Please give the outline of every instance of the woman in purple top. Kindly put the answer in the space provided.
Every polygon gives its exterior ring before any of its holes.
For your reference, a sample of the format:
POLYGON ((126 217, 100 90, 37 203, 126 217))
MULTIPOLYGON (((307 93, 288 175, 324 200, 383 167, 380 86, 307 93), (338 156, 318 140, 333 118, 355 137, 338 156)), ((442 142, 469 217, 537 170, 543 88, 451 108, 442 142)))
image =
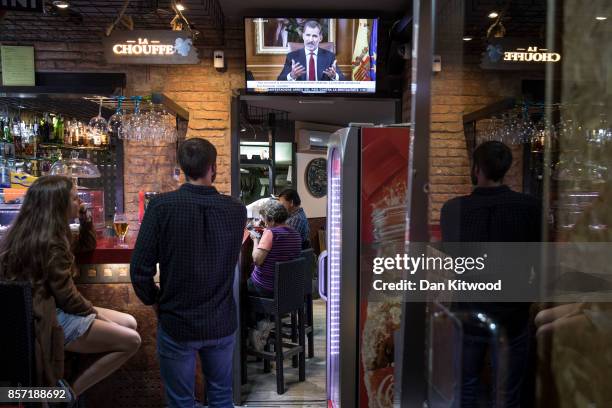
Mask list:
MULTIPOLYGON (((285 224, 288 217, 288 213, 285 207, 278 201, 270 201, 263 208, 262 215, 265 221, 266 228, 260 238, 254 232, 250 233, 254 243, 252 256, 255 266, 251 276, 247 281, 248 291, 256 296, 267 297, 273 297, 274 293, 275 269, 275 263, 293 260, 300 256, 302 241, 300 234, 292 228, 285 224)), ((258 322, 255 329, 250 331, 251 344, 257 349, 263 348, 271 327, 269 320, 265 319, 258 322)), ((258 319, 252 315, 251 323, 258 319)))
POLYGON ((248 283, 249 292, 255 293, 260 296, 273 297, 275 273, 275 263, 293 260, 299 257, 301 249, 301 237, 299 233, 292 228, 285 224, 288 217, 288 213, 284 206, 278 201, 271 201, 264 206, 263 215, 266 227, 260 239, 252 233, 254 243, 252 256, 255 266, 248 283))

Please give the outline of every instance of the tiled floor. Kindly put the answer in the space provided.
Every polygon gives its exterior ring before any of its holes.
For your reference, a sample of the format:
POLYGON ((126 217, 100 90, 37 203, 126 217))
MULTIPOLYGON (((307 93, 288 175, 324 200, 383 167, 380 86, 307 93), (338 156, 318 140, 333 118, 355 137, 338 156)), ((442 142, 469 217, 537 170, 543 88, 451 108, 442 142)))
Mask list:
POLYGON ((285 361, 284 368, 286 391, 283 395, 278 395, 276 391, 276 378, 274 369, 269 373, 263 373, 263 362, 249 362, 248 367, 248 384, 243 386, 243 406, 254 407, 292 407, 317 408, 326 407, 326 376, 325 303, 320 299, 314 301, 314 319, 315 353, 314 358, 306 360, 306 382, 299 382, 297 368, 292 368, 290 359, 285 361))

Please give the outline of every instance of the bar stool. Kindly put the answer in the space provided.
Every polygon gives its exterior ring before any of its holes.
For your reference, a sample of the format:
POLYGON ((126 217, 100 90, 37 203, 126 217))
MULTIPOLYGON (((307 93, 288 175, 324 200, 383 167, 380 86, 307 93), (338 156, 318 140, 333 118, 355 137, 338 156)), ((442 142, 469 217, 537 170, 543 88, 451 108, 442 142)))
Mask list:
MULTIPOLYGON (((313 271, 315 260, 314 250, 310 248, 302 250, 300 256, 305 258, 305 275, 304 298, 305 328, 305 333, 308 345, 307 351, 309 359, 314 357, 314 325, 313 302, 313 271)), ((291 314, 291 324, 284 323, 283 328, 283 336, 296 342, 298 336, 297 315, 295 312, 291 314)), ((294 356, 293 365, 294 368, 298 366, 297 358, 294 356)))
POLYGON ((302 251, 301 256, 305 258, 307 271, 306 273, 305 298, 305 312, 306 316, 305 331, 308 343, 308 358, 314 358, 314 322, 313 299, 313 271, 315 267, 316 258, 314 253, 314 249, 310 248, 302 251))
MULTIPOLYGON (((308 345, 307 351, 308 353, 308 358, 314 358, 314 324, 313 301, 313 269, 315 266, 315 257, 313 248, 302 250, 300 256, 305 259, 305 280, 304 293, 305 333, 308 345)), ((292 341, 296 341, 297 335, 297 317, 294 311, 291 318, 291 337, 292 341)))
POLYGON ((305 261, 303 256, 291 261, 275 263, 275 275, 274 298, 268 298, 253 296, 248 296, 248 303, 250 311, 274 316, 274 328, 282 328, 282 316, 297 312, 298 343, 283 342, 282 330, 278 333, 272 333, 263 351, 259 352, 251 348, 247 348, 247 353, 262 358, 264 362, 264 372, 270 372, 270 361, 274 360, 276 367, 277 393, 282 395, 285 391, 283 365, 284 359, 294 356, 298 356, 299 381, 305 381, 305 350, 304 309, 305 261), (270 351, 270 346, 274 346, 274 351, 270 351))

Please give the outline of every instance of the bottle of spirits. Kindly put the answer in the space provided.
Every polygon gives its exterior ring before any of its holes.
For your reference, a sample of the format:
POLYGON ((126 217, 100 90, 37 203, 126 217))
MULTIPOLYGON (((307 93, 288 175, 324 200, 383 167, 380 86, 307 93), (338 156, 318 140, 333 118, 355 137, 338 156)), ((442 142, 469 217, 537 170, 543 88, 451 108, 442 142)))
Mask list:
POLYGON ((9 130, 6 136, 6 142, 9 143, 13 143, 14 141, 14 137, 16 131, 18 134, 18 128, 15 127, 15 124, 17 120, 15 117, 10 124, 9 126, 9 130))
POLYGON ((52 121, 48 113, 45 113, 45 116, 43 130, 43 137, 44 143, 49 143, 51 139, 52 125, 52 121))

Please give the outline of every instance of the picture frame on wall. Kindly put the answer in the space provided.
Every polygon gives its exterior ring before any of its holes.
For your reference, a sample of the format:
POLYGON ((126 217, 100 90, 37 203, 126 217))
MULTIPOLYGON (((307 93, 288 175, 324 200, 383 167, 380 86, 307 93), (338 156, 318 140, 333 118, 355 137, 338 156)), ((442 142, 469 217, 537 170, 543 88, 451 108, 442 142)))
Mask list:
MULTIPOLYGON (((312 19, 306 18, 259 18, 254 20, 255 24, 255 51, 257 55, 276 54, 285 54, 292 51, 291 44, 299 43, 303 44, 302 34, 304 22, 312 19)), ((320 19, 313 19, 320 23, 322 27, 322 38, 321 42, 330 43, 335 43, 336 31, 336 19, 322 18, 320 19)))
POLYGON ((321 198, 327 196, 327 160, 324 158, 314 158, 307 164, 305 172, 305 184, 310 195, 316 198, 321 198))

